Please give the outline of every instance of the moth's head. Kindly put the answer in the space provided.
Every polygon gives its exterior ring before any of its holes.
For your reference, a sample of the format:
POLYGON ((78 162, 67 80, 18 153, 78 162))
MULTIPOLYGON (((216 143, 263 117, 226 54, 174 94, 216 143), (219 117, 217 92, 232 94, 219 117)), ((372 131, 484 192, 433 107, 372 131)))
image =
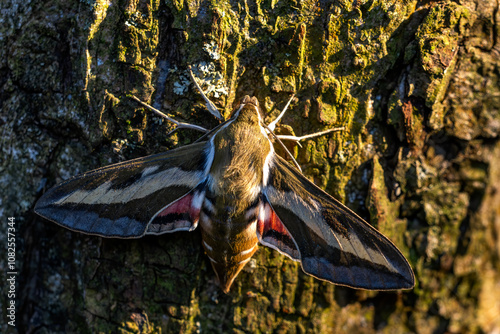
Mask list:
POLYGON ((259 108, 259 103, 256 97, 255 96, 251 97, 248 95, 246 95, 242 100, 240 104, 241 105, 251 104, 252 105, 258 108, 259 108))
POLYGON ((247 95, 241 100, 239 105, 233 110, 232 117, 236 117, 240 120, 259 122, 262 118, 260 112, 259 103, 256 97, 251 97, 247 95))

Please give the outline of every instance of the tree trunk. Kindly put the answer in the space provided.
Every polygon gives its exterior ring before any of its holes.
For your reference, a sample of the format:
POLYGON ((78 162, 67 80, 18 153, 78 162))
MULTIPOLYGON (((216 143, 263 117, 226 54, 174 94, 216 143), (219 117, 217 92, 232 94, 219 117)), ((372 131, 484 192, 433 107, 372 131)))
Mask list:
MULTIPOLYGON (((500 79, 500 16, 498 0, 428 1, 249 1, 39 1, 2 2, 0 35, 1 171, 1 243, 7 243, 8 216, 16 218, 16 328, 3 323, 2 332, 34 333, 95 332, 149 333, 235 332, 324 333, 419 332, 500 332, 500 79), (215 275, 203 253, 199 231, 128 240, 104 239, 72 232, 36 216, 31 209, 45 190, 70 176, 105 165, 158 152, 195 141, 199 134, 186 130, 169 134, 174 125, 162 123, 128 96, 134 95, 180 120, 211 128, 219 124, 207 111, 199 94, 189 84, 187 66, 191 64, 212 99, 228 118, 233 104, 246 95, 256 95, 268 120, 275 118, 293 92, 297 94, 278 131, 300 135, 343 125, 345 129, 292 148, 306 176, 368 220, 399 247, 413 266, 417 282, 415 289, 402 292, 369 292, 331 285, 303 274, 298 263, 262 246, 225 296, 216 285, 215 275)), ((3 319, 8 319, 8 284, 1 285, 3 319)), ((0 257, 0 278, 6 283, 8 258, 0 257)))

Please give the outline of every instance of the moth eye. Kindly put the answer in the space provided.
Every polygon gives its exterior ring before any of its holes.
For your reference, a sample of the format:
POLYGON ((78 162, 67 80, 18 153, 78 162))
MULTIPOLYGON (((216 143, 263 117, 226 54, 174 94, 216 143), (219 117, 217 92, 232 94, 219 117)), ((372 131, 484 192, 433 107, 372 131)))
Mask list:
POLYGON ((245 95, 247 96, 243 96, 245 97, 243 98, 241 103, 243 104, 252 103, 252 97, 251 99, 249 95, 245 95))
POLYGON ((254 95, 250 100, 249 102, 253 104, 258 107, 259 107, 259 103, 256 97, 254 95))
POLYGON ((339 212, 335 210, 333 210, 329 208, 326 208, 322 209, 321 213, 324 218, 326 222, 332 230, 338 233, 347 239, 349 239, 349 234, 344 224, 341 223, 338 219, 338 217, 343 217, 343 215, 339 212))

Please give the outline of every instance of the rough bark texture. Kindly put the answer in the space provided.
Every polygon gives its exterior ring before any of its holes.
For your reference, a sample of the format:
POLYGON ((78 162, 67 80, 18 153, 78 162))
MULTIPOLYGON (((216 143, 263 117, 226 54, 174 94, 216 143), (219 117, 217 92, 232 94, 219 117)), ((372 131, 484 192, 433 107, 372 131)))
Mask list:
MULTIPOLYGON (((17 217, 17 329, 2 324, 2 332, 34 333, 93 332, 151 333, 246 332, 309 333, 500 332, 500 16, 498 0, 416 1, 348 0, 330 1, 192 1, 126 0, 116 1, 10 0, 0 4, 1 203, 0 241, 5 247, 7 216, 17 217), (413 266, 418 283, 412 291, 382 293, 353 290, 324 283, 303 274, 298 264, 262 246, 227 295, 222 294, 215 284, 214 274, 203 252, 198 231, 133 240, 109 240, 70 232, 32 214, 33 205, 45 189, 68 177, 93 168, 175 147, 195 140, 196 134, 187 131, 166 135, 171 129, 127 97, 130 93, 161 108, 178 119, 213 128, 218 122, 206 112, 199 96, 189 85, 186 67, 192 64, 213 99, 227 117, 234 102, 246 94, 257 96, 267 116, 275 117, 293 91, 297 94, 280 130, 284 133, 304 134, 341 125, 346 130, 308 142, 294 152, 306 175, 367 219, 398 245, 413 266)), ((2 284, 0 303, 6 320, 6 285, 2 284)), ((0 280, 5 283, 6 257, 0 257, 0 280)))

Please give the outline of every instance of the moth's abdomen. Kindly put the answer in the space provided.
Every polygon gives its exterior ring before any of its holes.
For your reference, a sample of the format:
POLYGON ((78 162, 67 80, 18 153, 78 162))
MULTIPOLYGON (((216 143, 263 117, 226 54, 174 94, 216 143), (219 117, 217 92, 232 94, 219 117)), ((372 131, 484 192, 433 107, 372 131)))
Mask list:
MULTIPOLYGON (((202 234, 202 243, 207 255, 211 262, 213 268, 216 273, 221 287, 227 294, 235 278, 252 256, 258 248, 257 244, 258 240, 256 231, 257 223, 256 221, 258 206, 254 206, 250 208, 241 216, 233 216, 217 212, 210 199, 205 198, 200 215, 200 227, 202 234), (220 217, 226 217, 222 221, 220 217)), ((226 207, 223 211, 230 212, 231 208, 226 207)))

